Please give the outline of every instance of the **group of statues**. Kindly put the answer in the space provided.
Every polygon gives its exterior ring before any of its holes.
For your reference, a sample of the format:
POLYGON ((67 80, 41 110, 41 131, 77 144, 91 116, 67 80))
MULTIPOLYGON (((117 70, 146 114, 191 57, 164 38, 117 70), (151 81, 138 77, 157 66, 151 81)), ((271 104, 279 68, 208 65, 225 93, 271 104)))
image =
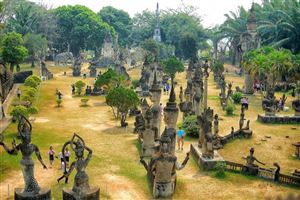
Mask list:
MULTIPOLYGON (((18 131, 21 141, 18 145, 14 139, 12 143, 12 148, 10 148, 3 142, 4 138, 1 134, 0 140, 0 144, 6 152, 13 155, 17 155, 20 150, 22 157, 20 163, 23 175, 25 185, 23 189, 17 188, 15 190, 15 199, 22 200, 28 199, 37 200, 51 200, 51 193, 50 189, 46 188, 41 188, 35 178, 34 173, 34 162, 32 158, 32 154, 35 153, 39 161, 45 169, 47 168, 40 154, 39 148, 34 144, 31 143, 32 131, 32 126, 26 117, 20 116, 18 127, 18 131)), ((84 141, 78 134, 74 134, 71 140, 65 143, 61 152, 65 152, 65 149, 69 144, 71 148, 75 153, 76 159, 71 165, 70 168, 63 176, 67 178, 75 168, 77 172, 74 179, 74 184, 72 190, 66 189, 63 190, 63 199, 66 200, 73 199, 99 200, 99 188, 91 188, 89 185, 89 180, 88 176, 85 171, 85 167, 86 168, 92 156, 92 150, 86 146, 84 141), (88 155, 84 158, 84 152, 87 151, 88 155)), ((66 160, 63 153, 63 157, 66 167, 66 160)))
POLYGON ((180 170, 184 168, 189 159, 189 153, 187 153, 186 157, 182 164, 179 164, 175 155, 176 139, 176 127, 179 111, 177 107, 174 85, 172 83, 169 99, 166 106, 162 110, 162 106, 160 103, 161 95, 162 91, 158 82, 156 72, 154 72, 153 82, 149 92, 150 99, 153 104, 150 107, 146 99, 141 99, 141 113, 139 110, 136 115, 135 127, 135 131, 138 135, 142 148, 141 162, 145 168, 153 189, 153 198, 163 198, 171 196, 174 193, 176 184, 176 170, 180 170), (165 128, 162 132, 160 128, 162 115, 165 123, 165 128), (144 159, 149 158, 149 163, 144 159))

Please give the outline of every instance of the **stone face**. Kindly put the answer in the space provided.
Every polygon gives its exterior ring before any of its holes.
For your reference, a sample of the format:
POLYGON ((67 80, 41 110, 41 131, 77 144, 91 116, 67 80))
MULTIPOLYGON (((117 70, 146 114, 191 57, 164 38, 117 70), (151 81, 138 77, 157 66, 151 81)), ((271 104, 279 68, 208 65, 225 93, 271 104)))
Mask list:
POLYGON ((100 188, 91 188, 88 192, 84 193, 86 194, 78 195, 71 190, 69 189, 64 188, 63 191, 63 200, 99 200, 100 198, 100 188))
POLYGON ((33 194, 29 195, 23 192, 25 190, 21 188, 15 188, 15 193, 14 191, 15 198, 14 196, 15 200, 51 200, 51 190, 49 189, 45 189, 45 188, 40 190, 38 194, 33 194))

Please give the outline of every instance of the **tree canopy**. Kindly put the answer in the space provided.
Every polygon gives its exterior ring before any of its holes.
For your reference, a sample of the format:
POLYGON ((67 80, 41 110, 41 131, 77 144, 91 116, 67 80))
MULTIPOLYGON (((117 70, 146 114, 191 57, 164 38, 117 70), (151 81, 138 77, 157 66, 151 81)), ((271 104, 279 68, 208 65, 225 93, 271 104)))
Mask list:
POLYGON ((183 63, 174 56, 172 56, 162 62, 163 69, 165 73, 166 73, 171 76, 172 82, 175 77, 175 74, 179 72, 183 72, 184 71, 184 67, 183 63))

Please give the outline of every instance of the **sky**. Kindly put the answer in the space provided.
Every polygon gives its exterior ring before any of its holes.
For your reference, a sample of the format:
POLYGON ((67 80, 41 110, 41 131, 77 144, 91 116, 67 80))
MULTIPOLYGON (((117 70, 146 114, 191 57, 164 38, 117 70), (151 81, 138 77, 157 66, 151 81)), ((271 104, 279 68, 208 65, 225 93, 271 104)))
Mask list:
POLYGON ((102 7, 107 6, 112 6, 118 9, 121 9, 129 13, 130 16, 133 17, 135 13, 139 13, 146 9, 155 10, 158 1, 160 9, 172 8, 176 8, 182 4, 196 6, 198 9, 198 13, 203 19, 202 23, 204 27, 208 28, 213 26, 217 24, 221 24, 225 19, 224 14, 229 13, 229 11, 237 11, 239 6, 242 6, 248 10, 251 6, 252 2, 261 3, 261 0, 159 0, 161 1, 155 0, 30 0, 36 2, 41 2, 50 6, 54 8, 64 5, 74 5, 78 4, 87 6, 88 7, 95 12, 100 11, 102 7))

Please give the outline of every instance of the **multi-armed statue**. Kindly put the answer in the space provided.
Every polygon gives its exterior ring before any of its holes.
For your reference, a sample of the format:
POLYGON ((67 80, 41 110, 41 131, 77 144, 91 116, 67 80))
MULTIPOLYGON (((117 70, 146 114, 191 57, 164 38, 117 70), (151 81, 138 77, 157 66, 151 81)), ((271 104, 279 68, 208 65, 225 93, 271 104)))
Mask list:
POLYGON ((0 143, 4 148, 6 152, 10 154, 15 155, 20 151, 22 155, 22 158, 20 162, 22 170, 25 185, 25 189, 15 188, 15 199, 20 200, 49 200, 51 199, 51 193, 50 189, 41 188, 36 180, 34 176, 34 162, 32 159, 32 154, 35 153, 38 159, 44 168, 47 168, 43 161, 39 150, 37 146, 31 143, 32 127, 28 119, 23 116, 21 116, 19 121, 18 128, 19 135, 22 141, 20 144, 16 144, 15 140, 13 140, 12 145, 12 150, 3 142, 3 137, 1 137, 0 143))
MULTIPOLYGON (((84 141, 80 136, 75 133, 74 134, 71 140, 65 143, 62 149, 62 152, 65 152, 65 149, 69 144, 71 148, 75 153, 76 159, 76 161, 72 162, 70 168, 70 169, 62 176, 67 178, 72 172, 76 168, 77 172, 74 179, 74 184, 72 190, 64 188, 63 191, 63 199, 66 200, 80 199, 91 200, 98 200, 99 198, 100 188, 98 187, 94 187, 92 189, 89 185, 89 178, 85 171, 85 169, 91 159, 92 155, 92 150, 86 146, 84 141), (88 155, 84 159, 84 155, 85 149, 88 153, 88 155)), ((66 159, 64 154, 63 153, 63 158, 65 163, 66 163, 66 159)))

